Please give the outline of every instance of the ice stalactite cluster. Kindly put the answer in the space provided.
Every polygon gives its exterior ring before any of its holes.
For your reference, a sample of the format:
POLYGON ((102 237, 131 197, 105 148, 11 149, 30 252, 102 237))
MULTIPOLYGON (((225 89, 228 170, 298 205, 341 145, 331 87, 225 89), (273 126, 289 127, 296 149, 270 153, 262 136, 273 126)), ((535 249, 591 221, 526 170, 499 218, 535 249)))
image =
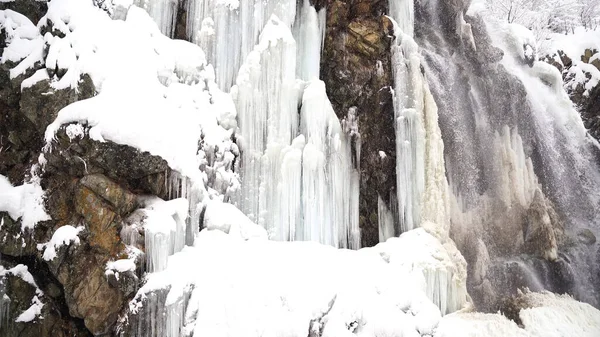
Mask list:
POLYGON ((150 203, 145 210, 146 215, 143 225, 145 232, 146 268, 147 272, 157 272, 165 269, 168 261, 168 257, 182 250, 185 245, 186 231, 186 225, 185 220, 188 216, 188 201, 182 198, 180 199, 174 199, 167 202, 157 200, 150 203))
POLYGON ((315 78, 319 78, 321 51, 325 32, 326 12, 325 7, 318 12, 310 4, 310 0, 303 0, 301 5, 297 10, 295 22, 293 28, 293 33, 297 46, 297 58, 296 75, 299 79, 307 81, 311 80, 315 78))
MULTIPOLYGON (((301 62, 316 55, 303 55, 297 60, 296 43, 293 35, 284 22, 273 16, 262 31, 259 43, 248 56, 238 75, 237 84, 232 91, 237 104, 240 132, 242 193, 239 203, 243 211, 269 231, 271 237, 280 240, 312 240, 340 247, 358 248, 360 235, 358 228, 358 174, 352 163, 353 152, 350 144, 351 130, 345 131, 336 116, 326 95, 324 83, 316 78, 319 69, 309 63, 297 65, 297 61, 301 62), (307 82, 297 80, 296 68, 312 80, 307 82)), ((317 47, 316 56, 321 51, 317 47)))
POLYGON ((297 36, 293 35, 288 24, 273 15, 262 30, 258 43, 242 65, 232 92, 237 105, 240 134, 238 138, 241 148, 241 194, 239 202, 240 208, 252 219, 266 228, 272 238, 279 240, 312 240, 340 247, 358 248, 360 236, 358 226, 358 174, 353 165, 352 156, 356 155, 350 147, 351 129, 345 131, 336 116, 326 95, 324 83, 318 80, 318 69, 322 31, 316 11, 305 2, 295 29, 297 36), (296 39, 305 45, 302 50, 297 48, 296 39), (298 77, 311 80, 302 82, 298 77))
MULTIPOLYGON (((439 127, 437 106, 429 89, 426 79, 421 71, 421 62, 417 44, 410 35, 406 34, 398 23, 394 22, 395 38, 392 48, 392 65, 394 73, 394 106, 396 125, 396 158, 397 194, 400 231, 404 232, 417 227, 422 221, 427 220, 436 223, 447 231, 448 223, 447 213, 448 199, 443 155, 444 147, 439 127)), ((398 13, 403 15, 398 19, 405 23, 412 18, 406 9, 398 13)))
POLYGON ((287 27, 291 27, 294 23, 296 12, 296 0, 249 0, 245 1, 233 0, 188 0, 187 33, 191 41, 201 46, 206 53, 209 61, 215 67, 217 82, 222 90, 227 90, 234 84, 238 70, 244 62, 245 58, 253 49, 258 39, 260 34, 272 15, 276 15, 287 27))

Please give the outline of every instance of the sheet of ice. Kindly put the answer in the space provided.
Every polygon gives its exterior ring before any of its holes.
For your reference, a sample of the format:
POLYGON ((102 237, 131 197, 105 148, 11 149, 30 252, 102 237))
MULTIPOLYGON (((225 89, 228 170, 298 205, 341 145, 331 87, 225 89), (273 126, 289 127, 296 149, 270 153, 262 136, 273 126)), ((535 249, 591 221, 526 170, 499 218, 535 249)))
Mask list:
MULTIPOLYGON (((252 220, 266 228, 270 237, 279 240, 312 240, 337 246, 357 248, 359 244, 358 215, 358 175, 353 166, 350 138, 339 122, 326 95, 324 83, 316 79, 308 82, 296 81, 296 46, 292 34, 285 23, 273 15, 261 33, 259 42, 241 67, 236 84, 232 91, 238 110, 240 132, 237 139, 241 147, 241 194, 238 205, 252 220), (298 115, 298 107, 301 103, 302 107, 298 115)), ((320 48, 316 48, 310 52, 320 54, 320 48)))
POLYGON ((32 179, 32 181, 19 186, 12 186, 5 176, 0 175, 0 210, 8 213, 10 217, 16 220, 21 219, 21 230, 32 229, 37 222, 50 220, 50 216, 46 213, 44 205, 44 192, 40 186, 38 179, 32 179))
POLYGON ((38 250, 44 250, 43 256, 42 256, 45 261, 50 261, 57 257, 57 250, 64 245, 68 245, 73 244, 78 245, 80 242, 78 235, 85 227, 80 226, 76 228, 69 225, 65 225, 58 228, 54 233, 50 241, 46 243, 37 245, 38 250))
MULTIPOLYGON (((323 336, 378 336, 382 335, 405 336, 417 336, 433 333, 441 317, 439 309, 425 296, 426 280, 422 269, 428 260, 439 268, 445 259, 439 256, 420 256, 434 252, 440 255, 441 243, 406 254, 408 247, 421 246, 426 235, 423 231, 388 241, 377 246, 356 251, 338 249, 311 242, 282 242, 259 240, 246 240, 218 231, 202 230, 193 247, 187 247, 170 257, 166 269, 148 276, 147 281, 130 304, 133 315, 128 320, 133 323, 138 316, 158 324, 162 321, 163 329, 153 324, 154 336, 167 329, 167 321, 161 318, 169 315, 166 310, 179 303, 188 304, 175 310, 185 317, 182 324, 164 335, 178 336, 181 331, 190 336, 224 336, 228 335, 261 336, 269 335, 306 336, 308 327, 321 331, 323 336), (162 298, 163 304, 153 302, 152 298, 162 298)), ((426 243, 432 244, 436 240, 430 236, 426 243)))
POLYGON ((322 8, 319 12, 311 5, 309 0, 303 0, 300 7, 297 10, 293 31, 294 38, 297 44, 297 57, 296 74, 297 78, 307 81, 319 78, 321 50, 323 43, 325 31, 326 9, 322 8))

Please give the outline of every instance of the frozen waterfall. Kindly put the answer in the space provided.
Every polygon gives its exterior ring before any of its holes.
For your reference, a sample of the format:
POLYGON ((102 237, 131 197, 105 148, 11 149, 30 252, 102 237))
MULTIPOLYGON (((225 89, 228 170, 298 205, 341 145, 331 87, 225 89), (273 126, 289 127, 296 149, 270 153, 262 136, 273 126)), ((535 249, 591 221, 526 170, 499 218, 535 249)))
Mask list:
MULTIPOLYGON (((237 167, 241 180, 240 194, 231 195, 231 200, 254 221, 267 229, 270 237, 279 240, 311 240, 339 247, 358 248, 360 243, 358 220, 359 175, 356 166, 361 144, 350 145, 352 128, 343 126, 337 118, 326 95, 324 84, 319 79, 320 58, 325 29, 325 8, 317 12, 308 0, 251 0, 247 1, 191 0, 187 2, 187 36, 204 50, 208 63, 214 65, 216 82, 223 91, 230 91, 236 105, 239 130, 236 136, 240 149, 240 160, 237 167)), ((168 34, 176 12, 158 11, 154 9, 168 7, 174 1, 144 1, 143 6, 157 21, 162 31, 168 34)), ((194 216, 187 223, 194 223, 200 218, 196 205, 201 198, 196 197, 189 207, 194 216)))
MULTIPOLYGON (((447 216, 448 201, 444 162, 444 147, 438 123, 437 105, 431 93, 426 79, 421 69, 421 60, 418 46, 412 37, 414 22, 413 1, 390 2, 390 9, 394 26, 395 39, 392 45, 392 64, 394 79, 394 108, 395 114, 397 195, 400 232, 404 232, 417 227, 425 220, 438 224, 447 232, 449 223, 447 216)), ((389 227, 392 223, 383 218, 379 228, 389 227)), ((383 232, 393 232, 390 228, 383 232)))

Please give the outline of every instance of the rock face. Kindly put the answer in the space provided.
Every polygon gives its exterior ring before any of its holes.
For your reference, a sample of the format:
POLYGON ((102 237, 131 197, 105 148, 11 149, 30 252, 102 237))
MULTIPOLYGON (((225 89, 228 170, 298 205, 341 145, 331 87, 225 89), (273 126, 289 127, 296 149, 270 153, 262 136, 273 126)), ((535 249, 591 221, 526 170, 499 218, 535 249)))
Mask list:
MULTIPOLYGON (((85 336, 110 334, 119 314, 139 284, 139 279, 133 274, 119 279, 107 277, 106 264, 126 256, 125 248, 119 236, 123 221, 138 207, 138 194, 167 197, 166 183, 169 172, 167 163, 162 159, 127 146, 93 141, 87 135, 86 126, 74 124, 61 127, 50 147, 44 148, 43 138, 46 127, 54 120, 61 109, 70 103, 95 96, 95 88, 89 76, 85 75, 80 79, 78 87, 59 90, 53 89, 49 80, 42 80, 28 87, 21 88, 21 82, 39 70, 44 71, 44 64, 36 64, 22 75, 11 80, 8 71, 18 63, 6 62, 0 66, 0 174, 7 176, 12 183, 18 185, 36 175, 46 193, 45 207, 52 220, 38 223, 33 230, 24 232, 18 219, 13 219, 6 213, 0 213, 0 236, 2 240, 0 247, 0 288, 11 299, 10 310, 0 331, 0 337, 29 336, 85 336), (49 242, 57 230, 66 225, 83 228, 78 235, 79 242, 64 245, 57 249, 56 257, 48 260, 44 258, 44 247, 37 244, 49 242), (31 306, 37 299, 43 304, 39 313, 31 322, 15 322, 18 316, 31 306), (23 277, 5 271, 15 267, 28 269, 35 286, 24 281, 23 277)), ((20 10, 31 19, 37 21, 45 11, 45 3, 36 1, 18 1, 0 4, 1 8, 20 10)), ((5 32, 1 30, 0 54, 5 46, 5 32)), ((52 74, 58 76, 60 72, 55 70, 52 74)))
POLYGON ((364 0, 354 1, 331 0, 316 2, 317 7, 327 4, 327 24, 321 61, 321 77, 326 84, 327 94, 339 119, 345 118, 351 108, 355 108, 361 140, 360 161, 360 208, 361 246, 372 246, 378 243, 378 195, 390 206, 391 195, 395 195, 396 176, 395 171, 395 144, 394 115, 391 90, 392 85, 390 45, 393 33, 391 23, 385 15, 387 11, 387 1, 364 0), (381 150, 386 156, 380 155, 381 150))

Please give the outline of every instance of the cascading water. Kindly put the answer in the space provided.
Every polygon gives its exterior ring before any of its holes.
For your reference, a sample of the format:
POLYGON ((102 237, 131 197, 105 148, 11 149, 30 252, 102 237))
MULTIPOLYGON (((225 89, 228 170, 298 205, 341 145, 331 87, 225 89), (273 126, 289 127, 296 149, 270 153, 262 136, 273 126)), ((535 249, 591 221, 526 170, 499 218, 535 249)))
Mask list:
POLYGON ((539 287, 539 281, 547 288, 558 289, 544 282, 546 270, 554 270, 555 278, 564 278, 560 287, 593 304, 598 305, 593 277, 599 267, 592 261, 598 247, 579 244, 559 245, 562 236, 573 237, 582 229, 592 230, 599 217, 594 210, 598 207, 599 168, 594 159, 595 145, 587 136, 579 115, 560 86, 560 74, 549 65, 538 61, 530 68, 525 59, 525 45, 535 45, 518 27, 504 25, 490 30, 493 43, 489 40, 485 25, 480 18, 464 16, 466 4, 433 1, 419 1, 416 11, 418 18, 414 37, 419 44, 424 70, 439 108, 440 124, 445 147, 445 165, 452 195, 451 234, 469 262, 471 293, 483 307, 493 308, 493 299, 500 295, 500 285, 510 273, 501 266, 509 266, 517 262, 530 267, 520 268, 521 272, 536 274, 523 278, 532 280, 531 288, 539 287), (458 13, 453 17, 448 17, 448 13, 458 13), (575 282, 572 276, 573 271, 577 276, 575 282))

